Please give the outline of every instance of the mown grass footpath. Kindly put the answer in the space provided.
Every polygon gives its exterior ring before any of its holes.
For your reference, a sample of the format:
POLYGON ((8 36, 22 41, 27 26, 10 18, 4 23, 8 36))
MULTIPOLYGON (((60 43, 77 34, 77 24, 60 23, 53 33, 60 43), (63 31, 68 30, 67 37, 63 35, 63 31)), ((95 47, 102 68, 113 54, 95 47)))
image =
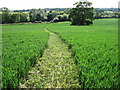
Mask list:
POLYGON ((22 88, 53 88, 80 88, 79 82, 78 69, 75 63, 75 60, 71 57, 71 53, 68 48, 68 47, 56 34, 52 33, 50 33, 50 36, 48 42, 48 47, 44 52, 43 56, 38 62, 35 66, 35 67, 30 70, 29 73, 30 75, 27 77, 29 78, 25 83, 21 83, 20 86, 22 88))

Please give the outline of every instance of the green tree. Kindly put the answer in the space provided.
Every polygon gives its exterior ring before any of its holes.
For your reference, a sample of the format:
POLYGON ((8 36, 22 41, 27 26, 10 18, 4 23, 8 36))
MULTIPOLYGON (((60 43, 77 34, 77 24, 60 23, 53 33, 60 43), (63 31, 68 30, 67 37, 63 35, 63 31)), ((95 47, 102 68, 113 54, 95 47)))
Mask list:
POLYGON ((40 21, 44 19, 45 12, 43 10, 39 9, 31 9, 29 13, 29 17, 31 22, 40 21))
POLYGON ((88 0, 82 0, 74 4, 75 6, 75 8, 72 8, 70 11, 70 20, 71 18, 72 25, 88 25, 93 24, 93 19, 94 21, 93 14, 93 7, 91 7, 92 3, 87 1, 88 0))
POLYGON ((48 21, 50 21, 54 19, 53 15, 51 14, 53 13, 48 13, 47 17, 48 21))
POLYGON ((63 21, 63 15, 59 15, 57 16, 59 20, 59 21, 63 21))
POLYGON ((9 23, 10 17, 10 10, 8 8, 4 7, 0 9, 2 10, 2 23, 9 23))
POLYGON ((30 22, 35 22, 36 20, 37 13, 37 9, 31 9, 29 13, 30 22))
POLYGON ((94 15, 94 18, 97 19, 98 19, 102 17, 101 12, 96 11, 94 15))
POLYGON ((67 14, 63 14, 63 21, 67 21, 68 19, 68 15, 67 14))
POLYGON ((48 22, 49 21, 51 21, 57 16, 57 12, 50 11, 47 15, 48 22))
POLYGON ((21 12, 20 15, 20 22, 27 22, 28 20, 29 15, 30 14, 21 12))
POLYGON ((13 13, 11 16, 10 21, 8 22, 13 23, 19 23, 20 21, 20 14, 18 13, 13 13))

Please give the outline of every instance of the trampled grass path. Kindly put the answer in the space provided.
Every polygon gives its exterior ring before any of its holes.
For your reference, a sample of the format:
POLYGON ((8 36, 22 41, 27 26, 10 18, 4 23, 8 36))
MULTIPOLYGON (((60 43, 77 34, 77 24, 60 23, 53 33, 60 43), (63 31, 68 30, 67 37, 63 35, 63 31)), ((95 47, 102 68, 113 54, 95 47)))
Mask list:
POLYGON ((75 60, 71 57, 71 53, 68 48, 68 47, 59 37, 59 36, 54 33, 50 32, 46 29, 44 29, 50 33, 50 34, 48 42, 48 47, 44 52, 43 56, 33 68, 29 71, 30 75, 28 77, 29 79, 19 86, 22 88, 76 88, 80 87, 78 79, 78 71, 77 67, 75 63, 75 60))

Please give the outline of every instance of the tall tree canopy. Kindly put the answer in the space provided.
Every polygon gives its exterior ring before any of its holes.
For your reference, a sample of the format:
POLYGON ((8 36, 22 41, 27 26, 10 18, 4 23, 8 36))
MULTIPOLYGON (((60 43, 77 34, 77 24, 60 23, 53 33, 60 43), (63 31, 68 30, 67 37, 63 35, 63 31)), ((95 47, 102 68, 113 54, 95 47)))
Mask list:
POLYGON ((2 9, 1 7, 2 15, 2 23, 8 23, 10 19, 10 10, 8 8, 4 7, 2 9))
POLYGON ((93 14, 93 7, 91 7, 92 3, 87 1, 88 0, 82 0, 78 2, 77 2, 73 5, 75 5, 75 8, 72 8, 70 11, 70 18, 73 26, 74 25, 88 25, 93 24, 93 19, 94 21, 93 14))

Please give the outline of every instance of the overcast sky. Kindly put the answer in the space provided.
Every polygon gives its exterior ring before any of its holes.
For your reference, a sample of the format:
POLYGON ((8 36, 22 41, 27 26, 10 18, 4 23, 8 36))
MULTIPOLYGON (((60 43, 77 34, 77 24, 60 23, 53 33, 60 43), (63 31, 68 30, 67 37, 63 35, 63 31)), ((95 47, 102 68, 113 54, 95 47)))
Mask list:
MULTIPOLYGON (((73 7, 73 4, 78 1, 81 1, 79 0, 0 0, 0 7, 7 7, 11 10, 17 10, 24 9, 28 9, 37 8, 35 9, 40 8, 68 8, 73 7)), ((120 0, 87 0, 90 1, 93 3, 93 7, 98 8, 113 8, 111 7, 115 8, 118 8, 118 3, 120 0)))

